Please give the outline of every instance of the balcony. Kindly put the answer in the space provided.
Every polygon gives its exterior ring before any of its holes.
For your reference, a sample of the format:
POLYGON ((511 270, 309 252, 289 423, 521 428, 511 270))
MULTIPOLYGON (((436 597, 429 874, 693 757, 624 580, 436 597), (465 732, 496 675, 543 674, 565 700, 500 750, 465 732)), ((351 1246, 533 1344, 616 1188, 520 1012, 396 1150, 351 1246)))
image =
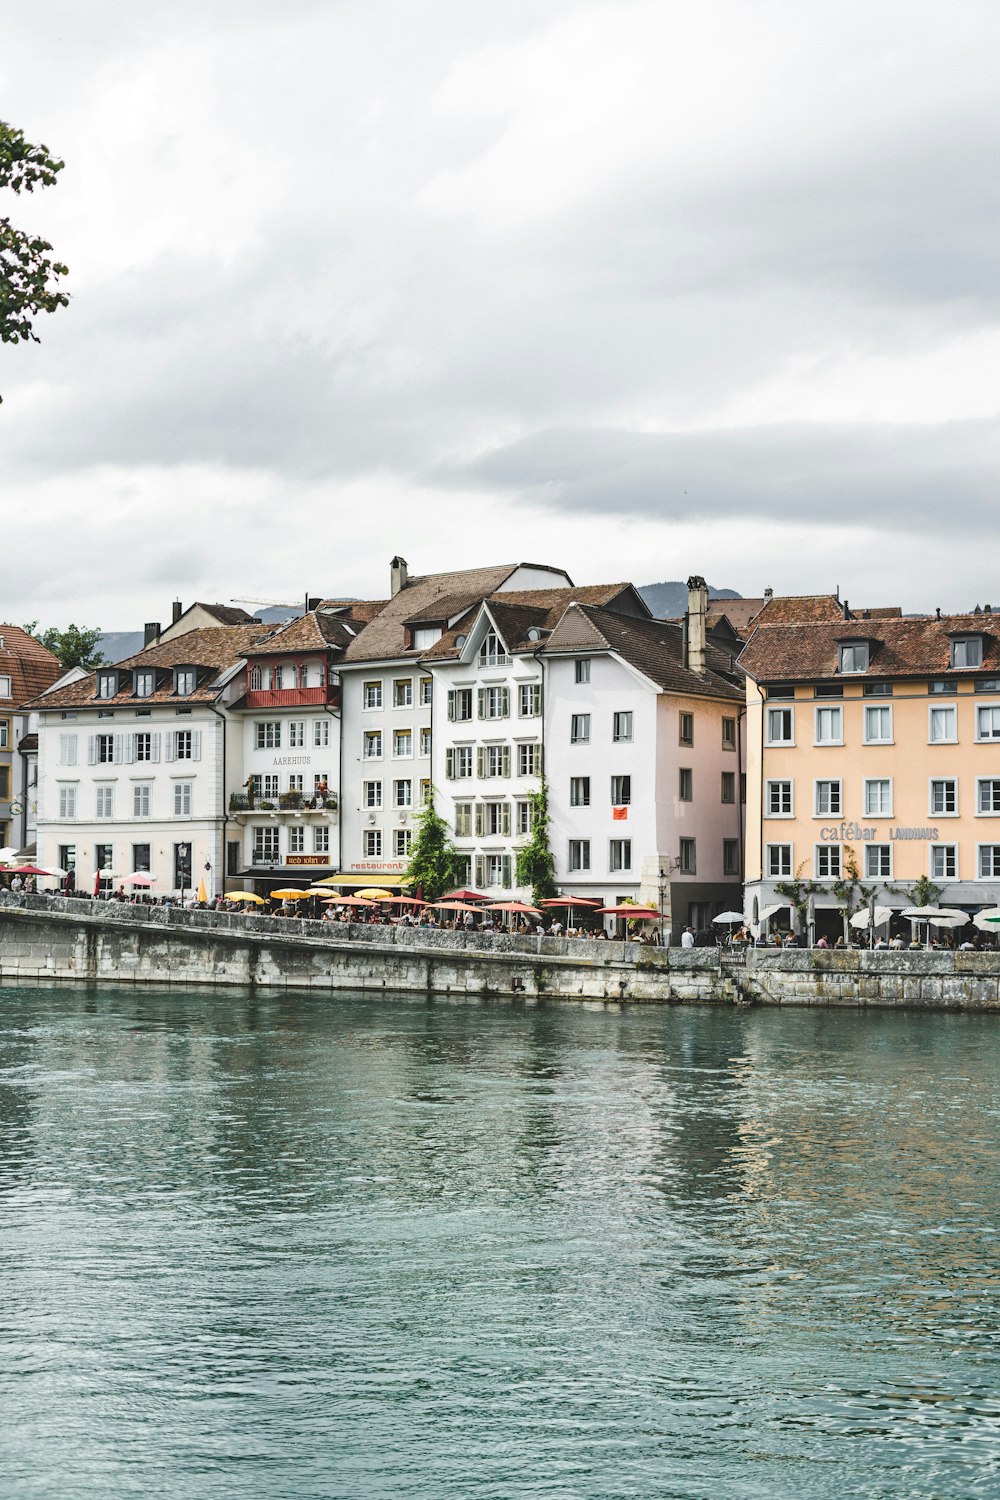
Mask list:
POLYGON ((339 688, 327 688, 321 685, 312 687, 273 688, 249 689, 246 696, 246 708, 254 709, 293 708, 307 706, 317 706, 339 707, 340 695, 339 688))
POLYGON ((336 795, 330 794, 323 800, 297 792, 286 792, 271 796, 257 794, 252 799, 244 792, 230 794, 228 812, 231 817, 238 819, 265 816, 274 819, 299 817, 325 819, 331 822, 336 821, 338 813, 338 801, 336 795))

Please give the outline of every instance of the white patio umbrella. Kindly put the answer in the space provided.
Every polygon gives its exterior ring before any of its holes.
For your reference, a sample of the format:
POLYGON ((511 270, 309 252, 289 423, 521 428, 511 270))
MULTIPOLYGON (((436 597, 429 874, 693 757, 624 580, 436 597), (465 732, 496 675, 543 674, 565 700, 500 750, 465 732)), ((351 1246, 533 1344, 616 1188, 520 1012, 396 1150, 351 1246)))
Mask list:
POLYGON ((973 919, 975 926, 983 931, 997 932, 1000 928, 1000 907, 981 910, 973 919))
MULTIPOLYGON (((870 914, 867 906, 856 911, 850 919, 850 925, 856 929, 868 928, 870 920, 870 914)), ((874 923, 876 927, 881 926, 889 921, 893 913, 893 909, 885 906, 875 906, 874 911, 874 923)))
POLYGON ((9 846, 0 847, 0 864, 6 864, 14 862, 17 858, 17 850, 9 846))
POLYGON ((927 905, 929 906, 908 908, 901 911, 900 916, 912 921, 928 921, 932 922, 939 917, 949 919, 955 916, 953 909, 946 909, 927 905))
POLYGON ((936 917, 929 918, 931 925, 945 927, 964 925, 968 923, 970 919, 967 913, 958 909, 941 909, 936 917))
POLYGON ((713 923, 718 923, 726 925, 733 925, 737 923, 743 923, 746 919, 743 913, 731 912, 724 912, 712 918, 713 923))

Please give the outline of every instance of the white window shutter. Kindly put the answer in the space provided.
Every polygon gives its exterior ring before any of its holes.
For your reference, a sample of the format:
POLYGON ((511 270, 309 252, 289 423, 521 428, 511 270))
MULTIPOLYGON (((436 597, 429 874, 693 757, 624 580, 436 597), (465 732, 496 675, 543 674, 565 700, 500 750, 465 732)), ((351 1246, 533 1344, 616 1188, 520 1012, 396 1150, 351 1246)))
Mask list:
POLYGON ((166 754, 165 758, 168 763, 176 760, 176 753, 177 735, 176 731, 166 731, 166 754))
POLYGON ((486 882, 485 856, 480 855, 476 855, 474 860, 475 870, 474 880, 477 888, 482 888, 486 882))
POLYGON ((482 803, 477 802, 475 806, 475 834, 478 838, 484 834, 484 807, 482 803))
POLYGON ((113 763, 120 764, 124 762, 131 763, 134 759, 134 737, 130 735, 114 734, 113 739, 113 763))
POLYGON ((486 702, 487 690, 480 687, 477 691, 477 712, 480 719, 486 717, 486 702))
POLYGON ((152 762, 159 762, 161 753, 161 733, 155 732, 150 735, 150 741, 151 751, 150 758, 152 762))
POLYGON ((510 888, 512 884, 512 861, 510 855, 502 855, 502 884, 504 888, 510 888))
POLYGON ((511 832, 511 810, 509 801, 502 804, 501 817, 501 832, 503 836, 509 836, 511 832))
POLYGON ((486 753, 484 747, 480 746, 477 749, 477 777, 482 780, 485 776, 485 771, 486 753))
POLYGON ((501 693, 502 702, 501 707, 501 715, 504 717, 509 717, 510 711, 510 690, 508 686, 503 686, 501 693))
POLYGON ((191 759, 197 761, 201 759, 202 749, 202 731, 197 730, 192 731, 191 742, 192 750, 191 759))
POLYGON ((88 764, 97 764, 97 737, 91 734, 88 738, 88 764))
POLYGON ((502 767, 501 774, 505 777, 509 777, 511 773, 511 750, 509 745, 503 745, 501 752, 502 767))
POLYGON ((445 773, 447 779, 455 779, 455 752, 453 748, 447 748, 445 756, 445 773))
POLYGON ((454 721, 456 717, 456 690, 449 689, 447 695, 447 716, 450 721, 454 721))

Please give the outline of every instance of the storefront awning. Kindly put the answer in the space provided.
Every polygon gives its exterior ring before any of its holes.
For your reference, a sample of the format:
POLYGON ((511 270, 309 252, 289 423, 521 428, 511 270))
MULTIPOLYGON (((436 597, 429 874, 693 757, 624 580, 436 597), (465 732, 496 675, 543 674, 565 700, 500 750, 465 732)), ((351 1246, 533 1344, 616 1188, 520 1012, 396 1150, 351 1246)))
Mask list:
POLYGON ((340 887, 358 887, 397 888, 412 883, 403 873, 389 874, 369 871, 353 872, 345 871, 315 879, 312 884, 340 887))

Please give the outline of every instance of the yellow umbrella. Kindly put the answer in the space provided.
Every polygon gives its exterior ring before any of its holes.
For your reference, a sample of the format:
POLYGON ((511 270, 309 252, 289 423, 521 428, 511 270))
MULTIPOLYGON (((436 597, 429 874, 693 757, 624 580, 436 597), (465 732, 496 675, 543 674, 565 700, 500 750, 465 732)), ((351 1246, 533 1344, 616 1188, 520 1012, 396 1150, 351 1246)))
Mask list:
POLYGON ((366 888, 355 893, 358 897, 371 900, 389 900, 393 899, 395 893, 379 888, 366 888))
POLYGON ((242 891, 226 893, 224 899, 231 901, 243 901, 261 905, 266 904, 261 897, 253 893, 242 891))
POLYGON ((199 884, 198 893, 198 901, 202 904, 207 904, 208 899, 206 887, 203 877, 199 884))
POLYGON ((310 892, 301 888, 273 890, 270 894, 273 899, 289 900, 294 899, 301 899, 309 896, 310 892))

